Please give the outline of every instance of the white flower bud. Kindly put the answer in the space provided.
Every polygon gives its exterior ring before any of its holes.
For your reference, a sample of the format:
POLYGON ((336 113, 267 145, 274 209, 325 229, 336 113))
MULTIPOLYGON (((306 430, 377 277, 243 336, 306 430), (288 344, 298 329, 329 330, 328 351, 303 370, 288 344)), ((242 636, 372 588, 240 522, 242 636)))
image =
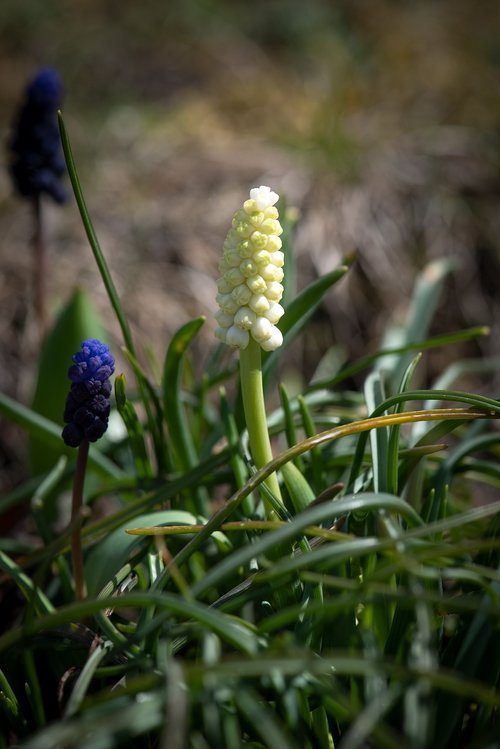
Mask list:
POLYGON ((257 266, 262 267, 267 267, 271 262, 271 254, 267 250, 263 249, 258 251, 253 254, 253 260, 257 266))
POLYGON ((239 269, 244 277, 249 278, 257 274, 258 264, 251 259, 246 259, 240 263, 239 269))
POLYGON ((283 337, 280 331, 277 327, 274 327, 273 333, 270 338, 266 340, 261 342, 261 346, 263 350, 269 352, 274 350, 282 345, 283 341, 283 337))
POLYGON ((233 268, 237 268, 241 262, 241 258, 237 249, 238 248, 232 248, 224 253, 224 258, 228 267, 232 269, 233 268))
POLYGON ((235 303, 237 308, 248 304, 252 296, 252 293, 246 284, 242 284, 235 287, 232 292, 231 295, 235 303))
POLYGON ((224 256, 219 260, 218 267, 220 273, 223 274, 229 270, 229 266, 224 256))
POLYGON ((261 226, 261 231, 268 235, 275 235, 279 236, 282 232, 282 228, 278 220, 272 219, 266 219, 261 226))
POLYGON ((263 277, 259 275, 256 275, 247 279, 246 283, 248 287, 253 294, 265 293, 267 286, 266 282, 263 277))
POLYGON ((250 215, 253 212, 257 210, 256 204, 254 199, 250 198, 245 201, 244 200, 243 209, 246 213, 250 215))
POLYGON ((263 233, 259 231, 254 231, 251 236, 250 240, 252 244, 255 249, 264 249, 266 246, 268 241, 268 237, 263 233))
POLYGON ((284 290, 282 285, 278 282, 269 282, 266 294, 268 299, 271 301, 279 302, 281 300, 284 290))
POLYGON ((257 294, 252 296, 250 300, 249 305, 258 315, 262 315, 269 310, 270 304, 267 298, 262 294, 257 294))
POLYGON ((233 218, 233 228, 240 239, 241 238, 245 238, 249 237, 253 230, 252 224, 248 221, 239 221, 233 218))
POLYGON ((257 317, 251 329, 251 334, 254 339, 260 343, 270 338, 273 333, 273 326, 269 320, 265 317, 257 317))
POLYGON ((272 264, 268 264, 265 268, 261 269, 262 278, 267 282, 281 282, 284 274, 282 269, 272 264))
POLYGON ((234 320, 234 316, 226 313, 221 309, 215 314, 215 318, 221 328, 227 329, 233 324, 234 320))
POLYGON ((239 306, 237 302, 234 300, 233 295, 234 291, 230 294, 219 294, 215 297, 220 307, 225 313, 230 314, 234 314, 237 310, 239 306))
POLYGON ((239 348, 243 349, 248 346, 249 338, 249 334, 247 330, 244 330, 234 325, 227 330, 225 342, 230 346, 239 348))
POLYGON ((279 303, 271 301, 269 310, 265 313, 265 317, 273 324, 276 324, 280 320, 284 313, 284 309, 279 303))
POLYGON ((243 240, 237 244, 237 249, 241 258, 251 258, 254 253, 254 249, 252 245, 249 240, 243 240))
POLYGON ((284 313, 283 307, 279 304, 283 293, 282 287, 284 256, 280 237, 282 231, 276 206, 279 196, 267 186, 261 186, 250 190, 250 197, 235 214, 223 246, 223 256, 219 264, 221 276, 217 282, 217 302, 220 308, 216 315, 217 324, 216 337, 231 346, 243 349, 247 347, 251 336, 267 351, 272 351, 282 343, 282 336, 276 324, 284 313))
POLYGON ((238 267, 232 268, 224 274, 224 277, 229 284, 230 284, 232 288, 241 284, 245 281, 245 278, 238 267))
POLYGON ((261 225, 265 218, 265 213, 261 211, 255 211, 250 214, 250 220, 252 224, 254 227, 258 227, 261 225))
POLYGON ((274 205, 280 197, 267 186, 261 186, 258 188, 254 188, 250 190, 250 198, 255 201, 256 206, 258 210, 264 210, 269 207, 274 205))
POLYGON ((252 327, 257 317, 255 312, 248 307, 241 307, 234 316, 234 324, 239 327, 245 330, 250 330, 252 327))
POLYGON ((269 237, 268 235, 267 250, 270 252, 274 252, 280 250, 282 246, 282 241, 279 236, 271 235, 269 237))
POLYGON ((230 294, 232 290, 232 287, 226 280, 222 275, 218 280, 217 283, 217 288, 219 293, 222 294, 230 294))
POLYGON ((281 251, 274 251, 271 255, 271 263, 276 266, 280 268, 283 267, 284 263, 284 253, 281 251))

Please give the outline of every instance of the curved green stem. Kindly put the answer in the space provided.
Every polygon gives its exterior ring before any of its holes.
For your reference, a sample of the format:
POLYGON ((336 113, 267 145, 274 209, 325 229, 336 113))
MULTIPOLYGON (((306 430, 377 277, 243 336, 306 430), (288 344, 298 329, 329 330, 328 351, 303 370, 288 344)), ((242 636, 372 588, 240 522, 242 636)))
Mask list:
MULTIPOLYGON (((240 370, 242 397, 252 456, 257 469, 261 468, 273 459, 267 423, 263 387, 261 353, 260 345, 250 338, 249 346, 240 352, 240 370)), ((281 494, 276 474, 272 473, 266 478, 265 482, 268 488, 281 501, 281 494)), ((264 497, 268 518, 274 517, 273 511, 264 497)))

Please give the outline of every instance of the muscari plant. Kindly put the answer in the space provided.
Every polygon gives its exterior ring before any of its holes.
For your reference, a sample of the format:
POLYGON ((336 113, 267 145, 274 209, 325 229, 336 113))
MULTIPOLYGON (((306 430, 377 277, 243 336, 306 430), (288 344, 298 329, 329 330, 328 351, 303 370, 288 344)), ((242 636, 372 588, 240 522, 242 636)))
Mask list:
POLYGON ((62 82, 57 71, 48 67, 39 70, 27 84, 23 99, 16 114, 11 136, 8 142, 9 170, 16 193, 31 203, 33 211, 33 280, 34 308, 42 338, 48 326, 46 292, 46 242, 43 215, 43 196, 48 196, 59 205, 67 201, 67 191, 61 179, 66 171, 57 124, 57 112, 61 105, 63 94, 62 82))
POLYGON ((71 545, 75 590, 77 598, 82 599, 85 595, 84 569, 81 544, 80 527, 80 516, 83 499, 84 482, 90 442, 96 442, 107 430, 110 411, 110 397, 112 388, 110 378, 114 371, 114 360, 107 346, 97 339, 90 339, 82 342, 80 351, 73 356, 73 362, 68 371, 68 377, 71 382, 70 390, 67 396, 63 417, 65 424, 62 433, 62 439, 67 446, 79 449, 73 484, 71 521, 72 529, 71 545))
MULTIPOLYGON (((262 373, 261 349, 268 352, 276 350, 284 341, 277 324, 285 312, 280 303, 283 295, 284 257, 280 236, 283 232, 276 206, 279 196, 267 186, 250 189, 250 197, 235 214, 224 244, 223 256, 219 264, 221 275, 217 283, 218 292, 217 301, 220 308, 216 315, 218 326, 215 336, 228 345, 240 350, 240 378, 245 417, 254 463, 257 468, 261 468, 272 460, 272 454, 265 409, 262 373)), ((274 473, 267 478, 267 484, 276 499, 281 499, 279 484, 274 473)))
MULTIPOLYGON (((47 527, 42 508, 51 493, 63 494, 69 472, 59 463, 36 484, 7 498, 10 505, 35 492, 34 515, 43 543, 34 549, 0 538, 4 589, 20 589, 27 603, 0 635, 0 687, 3 745, 20 743, 27 747, 166 747, 173 749, 384 747, 494 747, 498 731, 498 641, 500 578, 498 566, 498 500, 481 503, 482 491, 500 488, 498 400, 451 389, 454 379, 468 371, 487 372, 499 364, 496 360, 454 362, 432 389, 413 388, 423 351, 456 344, 488 333, 484 327, 429 337, 428 328, 450 266, 438 261, 419 276, 404 328, 383 349, 343 365, 327 351, 314 379, 295 396, 281 382, 279 407, 266 415, 264 394, 274 392, 285 352, 330 289, 348 270, 350 260, 297 294, 286 286, 295 266, 287 213, 278 221, 274 191, 255 187, 234 218, 225 243, 218 284, 217 337, 224 342, 215 348, 197 379, 188 363, 190 345, 203 323, 202 317, 182 325, 168 346, 160 382, 151 377, 141 363, 83 196, 64 125, 61 120, 63 144, 74 191, 92 249, 123 334, 124 353, 134 372, 137 387, 130 391, 123 375, 115 377, 116 406, 127 435, 118 442, 105 438, 88 453, 93 487, 84 498, 87 515, 81 528, 87 595, 74 602, 74 579, 67 563, 72 527, 61 533, 47 527), (106 497, 107 513, 93 515, 94 502, 106 497), (362 391, 352 384, 364 372, 362 391)), ((52 445, 61 429, 0 394, 0 411, 52 445)), ((79 412, 70 395, 69 424, 79 412)))

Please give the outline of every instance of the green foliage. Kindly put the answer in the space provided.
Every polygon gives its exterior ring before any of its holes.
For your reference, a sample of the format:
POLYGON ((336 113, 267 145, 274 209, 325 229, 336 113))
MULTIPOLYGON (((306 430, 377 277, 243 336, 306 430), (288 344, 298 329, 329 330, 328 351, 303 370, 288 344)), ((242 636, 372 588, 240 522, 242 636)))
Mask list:
MULTIPOLYGON (((432 389, 412 388, 424 350, 485 334, 484 328, 427 338, 429 326, 447 267, 442 263, 425 270, 417 284, 404 334, 386 341, 381 350, 329 373, 294 398, 281 386, 281 406, 269 420, 276 458, 258 470, 249 461, 244 430, 239 428, 237 370, 216 371, 211 364, 198 380, 190 366, 190 344, 203 322, 200 317, 179 328, 167 349, 161 385, 150 381, 141 366, 84 202, 72 158, 67 161, 96 259, 120 325, 137 384, 134 394, 120 375, 115 384, 116 404, 127 429, 126 450, 112 445, 91 452, 93 464, 101 469, 92 500, 101 500, 85 519, 82 532, 89 597, 75 603, 67 564, 69 532, 56 532, 43 502, 49 492, 59 492, 68 465, 49 461, 42 477, 28 483, 24 497, 35 491, 34 512, 41 546, 18 559, 1 538, 0 565, 6 598, 21 593, 26 602, 21 612, 4 618, 0 646, 0 746, 22 744, 30 749, 107 747, 198 749, 358 747, 451 749, 494 746, 500 708, 498 642, 500 619, 499 500, 484 501, 483 490, 499 491, 499 400, 449 388, 449 380, 432 389), (269 521, 262 506, 263 481, 275 472, 280 478, 284 504, 269 521), (366 374, 362 394, 342 388, 348 376, 366 374)), ((342 266, 291 299, 282 322, 286 349, 327 293, 349 268, 342 266)), ((54 422, 1 396, 0 411, 53 450, 59 433, 54 422)), ((287 358, 273 353, 264 365, 280 379, 287 358)), ((10 508, 23 499, 19 491, 3 500, 10 508)), ((286 262, 295 263, 289 247, 286 262)))

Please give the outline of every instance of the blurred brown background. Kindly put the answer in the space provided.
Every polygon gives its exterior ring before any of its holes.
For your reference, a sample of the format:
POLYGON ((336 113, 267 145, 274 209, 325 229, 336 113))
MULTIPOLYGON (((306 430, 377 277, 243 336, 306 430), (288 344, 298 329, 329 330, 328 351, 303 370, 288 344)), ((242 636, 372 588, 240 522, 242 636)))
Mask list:
MULTIPOLYGON (((294 351, 296 367, 308 378, 322 354, 334 344, 350 359, 375 349, 389 323, 402 322, 417 273, 432 259, 444 257, 456 262, 431 332, 435 334, 473 325, 490 324, 493 334, 474 343, 429 355, 429 379, 454 357, 498 355, 500 209, 500 21, 496 2, 471 3, 467 0, 403 1, 243 0, 44 0, 2 0, 0 7, 0 129, 3 143, 27 79, 42 65, 56 66, 66 86, 64 113, 92 218, 138 343, 147 343, 161 362, 171 333, 188 319, 201 314, 209 316, 200 343, 200 356, 212 341, 216 265, 232 214, 252 185, 269 184, 299 210, 295 247, 299 263, 298 288, 337 265, 344 254, 355 251, 358 259, 349 274, 331 294, 294 351)), ((0 174, 0 389, 28 403, 37 351, 30 290, 29 207, 12 194, 3 152, 0 174)), ((62 207, 47 206, 50 243, 50 308, 54 315, 78 283, 90 292, 117 342, 121 339, 84 235, 75 202, 62 207)), ((477 383, 493 395, 500 380, 477 383)))

